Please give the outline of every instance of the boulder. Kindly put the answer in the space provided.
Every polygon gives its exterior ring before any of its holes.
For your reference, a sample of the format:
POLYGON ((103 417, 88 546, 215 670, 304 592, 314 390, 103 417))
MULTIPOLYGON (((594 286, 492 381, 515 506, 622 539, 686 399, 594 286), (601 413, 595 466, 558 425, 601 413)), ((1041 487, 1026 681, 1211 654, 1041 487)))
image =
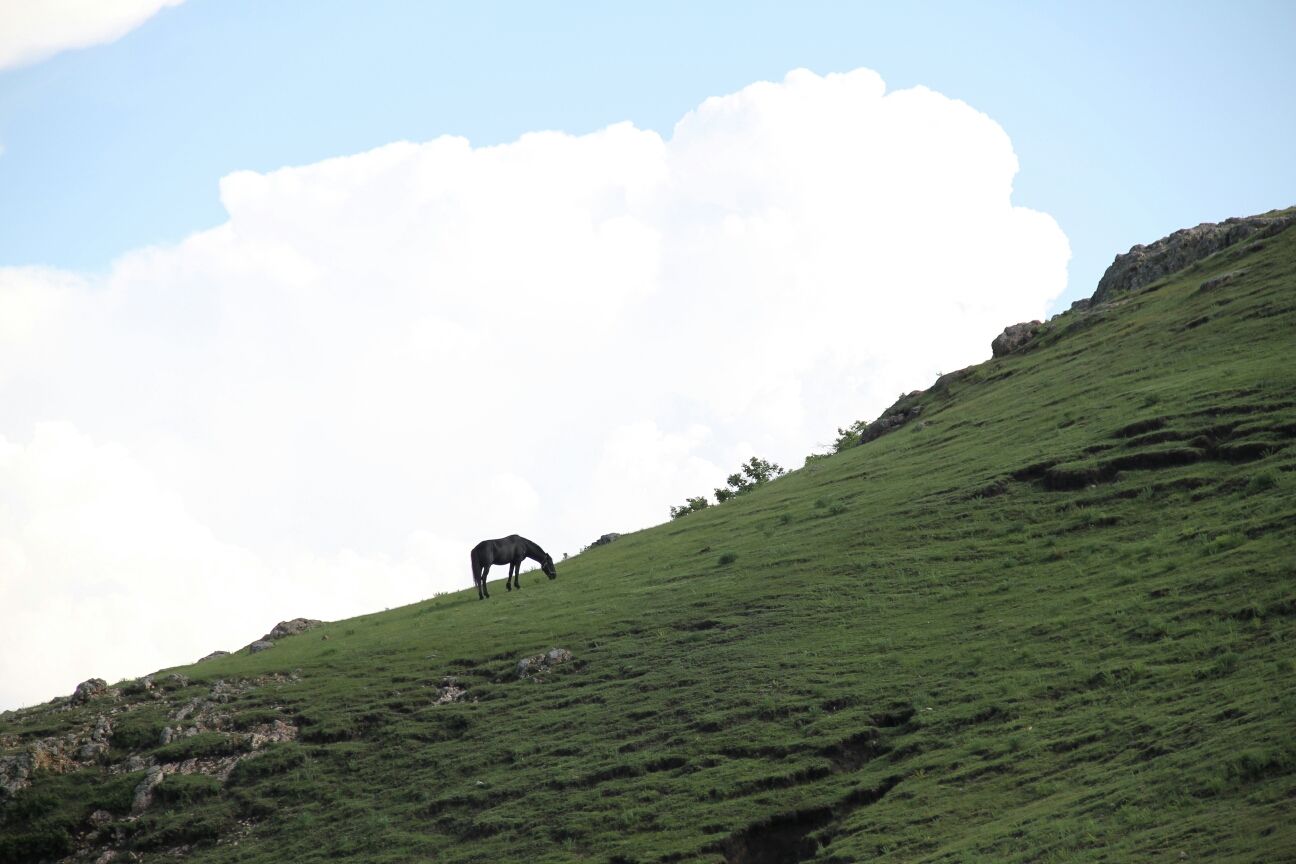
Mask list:
POLYGON ((253 642, 248 646, 250 653, 257 653, 274 647, 275 643, 270 640, 263 639, 253 642))
POLYGON ((109 749, 112 732, 111 722, 107 716, 100 716, 88 737, 82 744, 77 753, 78 758, 84 761, 92 761, 107 753, 109 749))
POLYGON ((467 693, 466 687, 465 689, 456 677, 452 676, 447 676, 442 680, 442 684, 438 689, 438 695, 434 702, 437 705, 445 704, 462 700, 467 693))
POLYGON ((198 662, 202 662, 215 659, 219 657, 228 656, 230 652, 221 650, 217 650, 201 658, 198 662))
POLYGON ((31 752, 23 752, 10 756, 0 757, 0 791, 9 795, 13 795, 30 785, 30 777, 36 769, 35 758, 31 752))
POLYGON ((606 545, 611 543, 618 539, 621 535, 618 533, 608 533, 601 536, 590 544, 590 548, 606 545))
POLYGON ((151 767, 143 780, 135 787, 134 791, 131 811, 133 815, 138 815, 144 812, 152 802, 155 787, 162 782, 164 775, 161 766, 151 767))
POLYGON ((103 679, 95 678, 91 678, 78 684, 71 698, 73 704, 83 704, 87 702, 91 699, 103 695, 107 689, 107 683, 103 679))
POLYGON ((534 655, 519 660, 516 669, 519 678, 526 678, 541 674, 549 670, 553 667, 573 660, 573 655, 569 650, 562 648, 554 648, 543 654, 534 655))
POLYGON ((1209 292, 1224 286, 1241 277, 1247 273, 1246 268, 1233 271, 1227 272, 1201 282, 1199 286, 1199 291, 1204 292, 1209 292))
POLYGON ((868 424, 862 431, 858 443, 862 445, 899 428, 920 415, 924 409, 924 405, 915 403, 916 398, 923 394, 919 391, 915 391, 902 397, 873 422, 868 424))
POLYGON ((997 358, 1005 356, 1017 350, 1034 338, 1042 326, 1042 322, 1037 320, 1011 325, 992 341, 991 345, 993 357, 997 358))
POLYGON ((267 634, 263 636, 261 641, 272 641, 293 635, 298 635, 319 626, 325 622, 319 620, 302 618, 297 618, 286 621, 281 621, 267 634))
POLYGON ((1232 218, 1220 223, 1204 223, 1192 228, 1181 229, 1149 245, 1135 245, 1126 253, 1117 256, 1102 277, 1092 298, 1093 303, 1106 302, 1117 296, 1143 287, 1167 275, 1177 272, 1210 255, 1245 239, 1261 239, 1276 235, 1296 222, 1296 212, 1285 211, 1243 218, 1232 218))

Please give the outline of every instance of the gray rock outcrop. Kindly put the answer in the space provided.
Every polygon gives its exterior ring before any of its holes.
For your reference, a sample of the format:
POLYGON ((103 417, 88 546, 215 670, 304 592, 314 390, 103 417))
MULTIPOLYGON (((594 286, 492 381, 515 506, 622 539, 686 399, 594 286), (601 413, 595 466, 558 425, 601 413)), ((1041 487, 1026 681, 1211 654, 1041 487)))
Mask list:
POLYGON ((516 669, 519 678, 526 678, 535 676, 543 673, 558 665, 571 661, 574 657, 569 650, 562 648, 554 648, 543 654, 535 655, 519 660, 516 669))
POLYGON ((913 402, 922 392, 916 391, 902 397, 873 422, 868 424, 860 434, 859 444, 865 444, 904 425, 917 417, 922 413, 924 406, 913 402))
POLYGON ((91 678, 78 684, 71 698, 73 704, 83 704, 91 699, 104 694, 107 690, 107 683, 103 679, 95 678, 91 678))
POLYGON ((248 646, 251 653, 256 653, 273 648, 275 644, 272 640, 263 639, 253 642, 248 646))
POLYGON ((152 802, 154 789, 164 778, 163 769, 159 766, 151 767, 147 774, 134 789, 131 811, 133 815, 138 815, 144 812, 152 802))
POLYGON ((325 622, 319 620, 302 618, 297 618, 280 622, 267 634, 263 636, 261 641, 273 641, 289 636, 298 635, 321 625, 325 622))
POLYGON ((589 548, 592 548, 609 544, 618 539, 621 535, 618 533, 609 533, 602 535, 596 540, 589 544, 589 548))
POLYGON ((1149 245, 1135 245, 1126 253, 1118 255, 1100 280, 1092 299, 1093 304, 1106 302, 1121 294, 1141 288, 1164 276, 1174 273, 1210 255, 1245 239, 1258 239, 1276 235, 1296 222, 1296 211, 1282 211, 1244 218, 1231 218, 1219 223, 1204 223, 1177 231, 1149 245))
POLYGON ((1036 336, 1042 326, 1042 322, 1035 320, 1011 325, 992 341, 991 345, 993 357, 997 358, 1005 356, 1017 350, 1027 343, 1036 336))

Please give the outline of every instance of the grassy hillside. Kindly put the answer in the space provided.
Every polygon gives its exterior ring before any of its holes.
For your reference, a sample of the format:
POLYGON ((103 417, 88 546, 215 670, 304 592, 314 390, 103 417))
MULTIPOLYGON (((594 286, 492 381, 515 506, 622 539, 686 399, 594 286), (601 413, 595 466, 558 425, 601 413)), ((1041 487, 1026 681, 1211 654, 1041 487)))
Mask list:
POLYGON ((85 736, 102 715, 112 724, 110 745, 90 768, 36 771, 32 785, 0 803, 0 862, 115 849, 151 862, 179 852, 194 862, 371 861, 882 861, 971 862, 1296 860, 1296 333, 1296 228, 1257 244, 1243 242, 1114 304, 1058 317, 1024 350, 965 371, 922 395, 922 417, 885 437, 822 460, 727 503, 621 539, 560 564, 557 581, 524 575, 524 589, 479 602, 472 589, 284 638, 272 650, 212 660, 63 709, 0 714, 0 746, 11 755, 39 740, 85 736), (132 796, 155 764, 170 766, 147 809, 132 817, 132 796), (559 646, 573 658, 519 679, 517 661, 559 646), (197 724, 203 732, 161 745, 160 729, 197 724))

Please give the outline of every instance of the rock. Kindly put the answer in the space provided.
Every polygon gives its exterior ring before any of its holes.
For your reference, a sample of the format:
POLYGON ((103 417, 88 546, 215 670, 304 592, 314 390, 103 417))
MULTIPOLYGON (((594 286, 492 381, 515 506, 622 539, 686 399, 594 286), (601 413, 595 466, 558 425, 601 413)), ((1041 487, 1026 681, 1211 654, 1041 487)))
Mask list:
POLYGON ((103 695, 107 689, 107 683, 103 679, 95 678, 91 678, 78 684, 71 698, 72 704, 83 704, 87 702, 91 699, 103 695))
POLYGON ((174 730, 169 726, 163 728, 159 736, 159 745, 168 745, 176 736, 174 730))
POLYGON ((36 770, 35 757, 31 752, 24 752, 12 756, 0 757, 0 789, 9 795, 13 795, 25 788, 29 785, 32 773, 36 770))
POLYGON ((143 780, 135 787, 132 805, 132 815, 138 815, 144 812, 152 802, 154 789, 162 780, 164 775, 161 766, 153 766, 148 772, 143 780))
POLYGON ((109 748, 112 734, 112 728, 111 721, 106 716, 100 716, 90 733, 88 738, 79 749, 77 754, 78 758, 84 761, 92 761, 107 753, 109 748))
POLYGON ((167 689, 181 689, 190 685, 190 679, 186 676, 180 673, 173 673, 167 676, 166 683, 167 689))
POLYGON ((1034 338, 1042 326, 1042 322, 1037 320, 1010 325, 991 342, 992 356, 996 358, 1005 356, 1017 350, 1034 338))
POLYGON ((89 817, 90 823, 96 827, 100 827, 112 821, 112 815, 106 810, 99 809, 91 813, 89 817))
POLYGON ((1246 274, 1248 270, 1240 269, 1235 271, 1231 271, 1203 281, 1199 286, 1199 291, 1204 292, 1208 292, 1224 286, 1246 274))
POLYGON ((618 539, 621 535, 618 533, 608 533, 601 536, 590 544, 589 548, 606 545, 611 543, 618 539))
POLYGON ((263 639, 253 642, 248 646, 251 653, 256 653, 273 648, 275 644, 273 641, 263 639))
POLYGON ((1069 307, 1068 311, 1073 312, 1083 312, 1088 310, 1094 302, 1089 298, 1084 298, 1074 301, 1069 307))
POLYGON ((970 375, 976 367, 974 366, 968 366, 953 372, 945 373, 939 376, 931 387, 925 392, 929 393, 944 394, 948 392, 950 384, 962 380, 970 375))
POLYGON ((548 665, 555 665, 569 661, 573 658, 571 652, 565 649, 555 648, 545 654, 545 663, 548 665))
POLYGON ((144 770, 152 766, 154 762, 152 757, 139 754, 133 754, 125 761, 125 770, 128 772, 134 772, 144 770))
POLYGON ((536 655, 519 660, 517 667, 518 678, 525 678, 540 674, 547 671, 557 665, 568 662, 573 659, 572 653, 566 649, 560 648, 554 648, 544 654, 536 655))
POLYGON ((221 650, 217 650, 199 659, 197 662, 202 662, 212 660, 221 657, 228 656, 230 652, 221 650))
POLYGON ((262 641, 272 641, 305 632, 325 623, 319 620, 302 618, 296 618, 288 621, 283 621, 276 625, 269 633, 262 637, 262 641))
POLYGON ((867 424, 860 433, 859 444, 864 444, 899 428, 920 415, 925 407, 915 401, 923 392, 915 391, 903 396, 872 423, 867 424))
POLYGON ((438 695, 434 703, 438 705, 459 701, 466 695, 467 690, 461 686, 457 678, 449 676, 443 679, 442 686, 438 688, 438 695))
POLYGON ((110 849, 105 851, 96 859, 95 864, 109 864, 117 858, 117 851, 110 849))
POLYGON ((1092 299, 1094 303, 1106 302, 1117 296, 1143 287, 1165 276, 1178 271, 1233 244, 1249 238, 1260 239, 1276 235, 1296 222, 1296 212, 1286 211, 1244 218, 1232 218, 1220 223, 1203 223, 1193 228, 1181 229, 1149 245, 1136 245, 1126 253, 1117 256, 1100 280, 1092 299))

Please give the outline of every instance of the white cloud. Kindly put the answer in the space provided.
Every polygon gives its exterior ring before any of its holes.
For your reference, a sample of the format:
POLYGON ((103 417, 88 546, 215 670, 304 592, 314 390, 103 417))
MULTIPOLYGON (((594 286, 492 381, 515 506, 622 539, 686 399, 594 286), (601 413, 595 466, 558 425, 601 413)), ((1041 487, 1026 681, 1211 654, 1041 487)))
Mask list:
POLYGON ((178 5, 184 0, 0 0, 0 70, 36 63, 62 51, 115 41, 143 23, 165 7, 178 5))
POLYGON ((608 531, 625 532, 668 517, 668 506, 709 491, 753 453, 793 467, 839 425, 875 415, 898 394, 988 355, 988 342, 1005 324, 1040 316, 1065 286, 1068 241, 1050 217, 1011 204, 1016 159, 1004 130, 967 105, 922 88, 889 93, 870 70, 821 77, 803 70, 701 104, 666 137, 624 123, 583 136, 535 132, 503 146, 475 148, 459 137, 407 143, 266 174, 238 172, 220 184, 228 222, 171 246, 130 251, 103 278, 34 270, 0 270, 0 310, 19 310, 0 332, 0 432, 10 443, 0 528, 0 589, 18 602, 0 602, 0 705, 61 693, 91 674, 134 674, 248 641, 287 615, 352 615, 470 585, 466 553, 477 539, 519 531, 560 557, 608 531), (99 651, 61 656, 72 621, 45 611, 63 606, 90 616, 103 607, 150 621, 186 620, 183 634, 135 644, 149 628, 102 626, 125 647, 111 665, 99 651), (237 608, 199 616, 170 588, 203 579, 240 598, 237 608), (59 656, 35 673, 25 657, 59 656))

